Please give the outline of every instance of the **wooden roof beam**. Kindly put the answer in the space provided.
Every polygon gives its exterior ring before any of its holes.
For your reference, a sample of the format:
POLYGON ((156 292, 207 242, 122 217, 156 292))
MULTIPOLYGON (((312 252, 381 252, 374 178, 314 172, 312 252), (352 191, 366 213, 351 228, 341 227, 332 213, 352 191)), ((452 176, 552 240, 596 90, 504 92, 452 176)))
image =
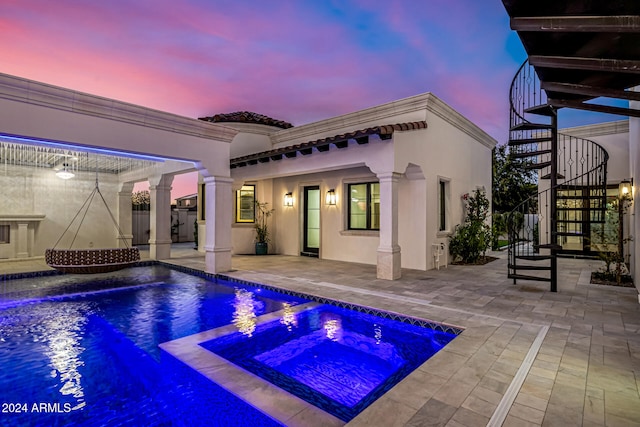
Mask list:
POLYGON ((611 89, 586 85, 555 82, 543 82, 541 84, 542 89, 548 92, 557 92, 581 95, 593 97, 604 97, 640 101, 640 92, 611 89))
POLYGON ((568 100, 548 99, 549 104, 559 108, 564 107, 596 112, 626 116, 635 117, 640 117, 640 110, 635 109, 587 103, 573 100, 568 100))
POLYGON ((625 60, 613 59, 591 58, 572 57, 556 56, 549 56, 531 55, 529 59, 530 64, 535 67, 558 69, 583 70, 593 71, 612 72, 636 74, 640 74, 640 61, 636 60, 625 60))
POLYGON ((584 32, 633 33, 640 32, 640 16, 630 15, 622 15, 620 16, 558 16, 536 17, 517 17, 511 18, 511 29, 516 31, 537 32, 584 32))

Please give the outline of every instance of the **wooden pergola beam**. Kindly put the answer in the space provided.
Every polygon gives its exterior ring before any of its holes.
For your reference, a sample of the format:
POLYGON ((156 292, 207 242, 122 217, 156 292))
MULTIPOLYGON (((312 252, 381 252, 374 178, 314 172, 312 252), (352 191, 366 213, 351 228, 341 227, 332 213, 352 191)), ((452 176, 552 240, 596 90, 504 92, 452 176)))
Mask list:
POLYGON ((537 17, 515 17, 510 20, 511 29, 516 31, 537 32, 607 32, 611 33, 640 32, 640 17, 633 15, 622 15, 620 16, 559 16, 537 17))
POLYGON ((640 74, 640 61, 636 60, 607 59, 599 58, 563 57, 565 56, 549 56, 531 55, 529 59, 530 64, 535 67, 558 69, 581 70, 625 73, 636 74, 640 74))

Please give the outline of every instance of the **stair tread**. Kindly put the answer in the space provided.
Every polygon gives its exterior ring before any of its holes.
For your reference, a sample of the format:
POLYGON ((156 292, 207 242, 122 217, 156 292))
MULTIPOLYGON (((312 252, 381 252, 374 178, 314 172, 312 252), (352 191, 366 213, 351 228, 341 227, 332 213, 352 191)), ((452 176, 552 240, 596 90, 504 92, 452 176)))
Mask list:
POLYGON ((508 268, 514 270, 533 270, 544 271, 548 271, 552 268, 550 266, 534 265, 526 265, 510 264, 509 263, 508 268))
POLYGON ((555 244, 542 244, 538 246, 538 248, 545 249, 553 249, 560 250, 562 249, 561 245, 555 244))
POLYGON ((526 113, 540 115, 544 116, 551 117, 555 116, 555 111, 551 105, 549 104, 542 104, 524 109, 525 114, 526 113))
POLYGON ((527 165, 524 166, 525 169, 542 169, 551 166, 551 161, 547 161, 549 162, 534 163, 527 165))
MULTIPOLYGON (((542 179, 543 179, 547 180, 551 178, 551 174, 547 174, 539 178, 542 179)), ((556 178, 559 179, 565 179, 565 176, 561 174, 557 173, 559 174, 556 174, 556 178)))
POLYGON ((511 139, 508 141, 508 145, 511 146, 516 146, 523 145, 534 144, 551 141, 551 136, 546 137, 525 138, 519 139, 511 139))
POLYGON ((553 151, 550 149, 546 150, 542 150, 529 152, 515 153, 511 153, 512 158, 523 158, 537 156, 542 155, 549 154, 553 151))
POLYGON ((550 260, 552 257, 549 255, 516 255, 515 258, 518 259, 534 261, 546 260, 550 260))
POLYGON ((511 131, 532 130, 552 130, 553 126, 549 124, 545 124, 533 123, 528 122, 526 123, 520 123, 510 128, 511 131))
POLYGON ((550 282, 551 280, 550 278, 546 277, 542 277, 534 276, 519 274, 509 274, 507 278, 524 280, 543 281, 550 282))

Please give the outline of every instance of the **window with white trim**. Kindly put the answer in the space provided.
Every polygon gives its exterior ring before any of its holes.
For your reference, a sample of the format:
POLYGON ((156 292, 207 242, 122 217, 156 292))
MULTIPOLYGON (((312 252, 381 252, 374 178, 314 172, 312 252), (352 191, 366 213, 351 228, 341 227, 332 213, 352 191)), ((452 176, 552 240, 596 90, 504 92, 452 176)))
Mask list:
POLYGON ((449 188, 449 181, 445 179, 438 179, 438 230, 442 232, 448 231, 448 226, 449 218, 448 220, 449 188))
POLYGON ((347 189, 347 193, 349 198, 348 209, 348 230, 379 230, 380 226, 380 186, 378 182, 369 182, 367 183, 348 184, 347 189))
POLYGON ((241 189, 236 192, 236 223, 255 223, 255 185, 243 185, 241 189))

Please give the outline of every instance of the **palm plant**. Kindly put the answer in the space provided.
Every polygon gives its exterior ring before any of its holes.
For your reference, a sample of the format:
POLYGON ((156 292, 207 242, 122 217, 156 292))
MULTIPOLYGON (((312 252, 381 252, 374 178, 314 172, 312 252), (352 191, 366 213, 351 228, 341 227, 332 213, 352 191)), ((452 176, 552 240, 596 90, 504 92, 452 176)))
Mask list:
POLYGON ((257 200, 255 200, 256 214, 256 219, 254 227, 256 231, 256 242, 261 243, 269 243, 270 240, 268 227, 267 222, 268 218, 272 215, 275 209, 268 209, 268 202, 260 202, 257 200))

